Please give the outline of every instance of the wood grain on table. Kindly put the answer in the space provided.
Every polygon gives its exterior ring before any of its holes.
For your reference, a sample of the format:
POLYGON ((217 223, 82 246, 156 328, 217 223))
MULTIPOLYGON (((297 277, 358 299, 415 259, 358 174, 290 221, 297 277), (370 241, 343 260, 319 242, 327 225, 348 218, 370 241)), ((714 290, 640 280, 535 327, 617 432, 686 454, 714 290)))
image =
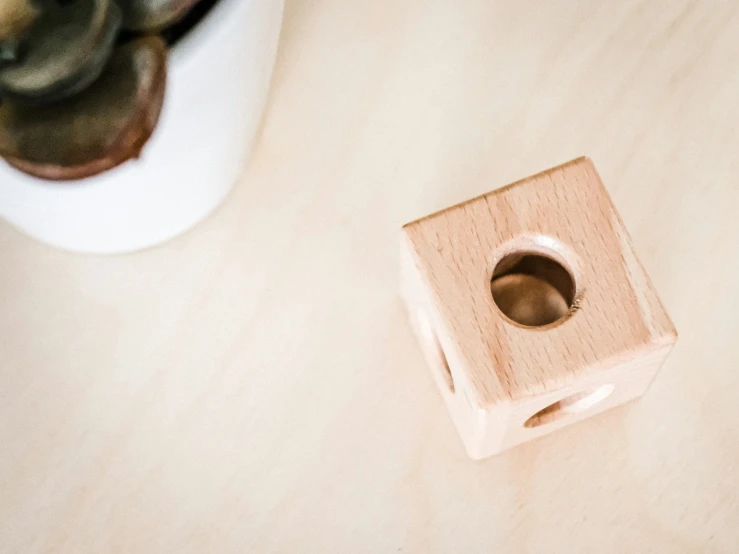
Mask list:
POLYGON ((735 553, 739 542, 739 427, 736 322, 739 297, 739 4, 728 1, 566 1, 298 0, 289 2, 271 96, 257 148, 241 182, 221 208, 196 229, 164 246, 127 256, 95 257, 68 254, 37 243, 0 223, 0 552, 182 552, 466 552, 621 552, 735 553), (461 446, 409 327, 398 294, 398 228, 406 222, 582 154, 592 157, 682 338, 645 398, 482 462, 470 462, 461 446))

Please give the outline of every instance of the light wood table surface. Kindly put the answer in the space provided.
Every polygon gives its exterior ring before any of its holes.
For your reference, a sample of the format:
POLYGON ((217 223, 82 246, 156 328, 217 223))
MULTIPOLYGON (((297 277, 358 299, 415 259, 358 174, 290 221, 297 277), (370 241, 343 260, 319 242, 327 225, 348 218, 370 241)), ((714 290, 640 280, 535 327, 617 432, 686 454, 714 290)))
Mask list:
POLYGON ((4 553, 372 553, 625 552, 732 553, 739 551, 739 338, 739 6, 736 2, 636 1, 314 0, 289 2, 273 86, 259 144, 242 181, 221 208, 193 231, 165 245, 129 256, 93 257, 68 254, 33 242, 6 224, 0 224, 0 551, 4 553), (682 336, 671 357, 644 399, 477 464, 466 457, 410 331, 397 291, 398 230, 402 223, 582 154, 592 156, 630 231, 639 254, 682 336))

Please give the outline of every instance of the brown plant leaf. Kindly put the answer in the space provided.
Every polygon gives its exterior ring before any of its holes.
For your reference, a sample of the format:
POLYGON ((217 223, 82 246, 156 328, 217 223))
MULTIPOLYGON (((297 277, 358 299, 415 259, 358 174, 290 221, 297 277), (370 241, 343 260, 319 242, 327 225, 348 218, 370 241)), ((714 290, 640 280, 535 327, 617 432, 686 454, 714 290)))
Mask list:
POLYGON ((38 15, 38 11, 32 0, 0 0, 0 41, 10 38, 14 39, 20 36, 35 20, 38 15))
POLYGON ((127 29, 134 31, 159 31, 174 24, 185 16, 200 0, 117 0, 123 12, 123 26, 127 29))
POLYGON ((11 165, 32 176, 52 180, 66 180, 81 179, 101 173, 138 156, 156 126, 162 107, 166 85, 166 63, 167 47, 159 37, 146 37, 116 48, 100 79, 82 93, 53 104, 36 106, 8 103, 0 107, 0 153, 11 165))
POLYGON ((112 51, 121 23, 121 12, 114 0, 78 0, 44 11, 23 35, 23 52, 22 60, 7 65, 0 69, 0 95, 31 103, 51 102, 77 93, 92 83, 101 73, 112 51))

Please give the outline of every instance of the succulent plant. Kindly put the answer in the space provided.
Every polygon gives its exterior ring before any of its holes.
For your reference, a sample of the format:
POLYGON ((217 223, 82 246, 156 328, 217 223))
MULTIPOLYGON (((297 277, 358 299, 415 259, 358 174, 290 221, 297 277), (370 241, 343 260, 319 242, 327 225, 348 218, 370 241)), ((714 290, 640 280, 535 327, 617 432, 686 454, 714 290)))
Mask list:
POLYGON ((81 179, 98 174, 138 156, 157 124, 165 93, 168 44, 164 38, 202 0, 0 0, 0 156, 13 166, 33 176, 53 180, 81 179))

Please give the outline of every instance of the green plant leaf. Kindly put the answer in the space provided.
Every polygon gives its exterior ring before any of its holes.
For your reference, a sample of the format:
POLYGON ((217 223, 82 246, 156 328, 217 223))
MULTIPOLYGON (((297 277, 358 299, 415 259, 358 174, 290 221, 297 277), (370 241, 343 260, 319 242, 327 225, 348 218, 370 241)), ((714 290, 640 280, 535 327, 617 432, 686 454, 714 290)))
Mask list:
POLYGON ((91 86, 79 94, 52 104, 32 106, 6 102, 0 109, 0 154, 12 165, 30 175, 51 180, 65 180, 80 179, 98 174, 138 156, 156 126, 162 107, 166 85, 166 68, 167 46, 159 37, 147 37, 126 44, 117 48, 99 79, 91 86))
POLYGON ((170 26, 184 17, 200 0, 117 0, 123 12, 123 24, 125 28, 134 31, 158 31, 170 26))
POLYGON ((0 69, 0 95, 19 101, 38 103, 52 102, 77 93, 92 83, 101 73, 112 51, 121 23, 120 8, 111 0, 76 0, 45 9, 32 26, 27 30, 22 39, 23 55, 17 63, 10 63, 0 69))

